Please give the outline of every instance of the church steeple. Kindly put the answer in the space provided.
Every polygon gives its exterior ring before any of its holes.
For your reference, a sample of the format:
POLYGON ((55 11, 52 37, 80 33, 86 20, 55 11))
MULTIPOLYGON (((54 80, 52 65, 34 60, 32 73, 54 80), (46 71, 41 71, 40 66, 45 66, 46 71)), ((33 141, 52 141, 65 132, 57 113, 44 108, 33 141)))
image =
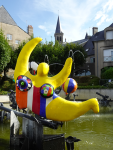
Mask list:
POLYGON ((63 33, 61 28, 59 16, 58 17, 55 33, 54 35, 55 37, 55 41, 59 41, 59 43, 63 43, 63 33))

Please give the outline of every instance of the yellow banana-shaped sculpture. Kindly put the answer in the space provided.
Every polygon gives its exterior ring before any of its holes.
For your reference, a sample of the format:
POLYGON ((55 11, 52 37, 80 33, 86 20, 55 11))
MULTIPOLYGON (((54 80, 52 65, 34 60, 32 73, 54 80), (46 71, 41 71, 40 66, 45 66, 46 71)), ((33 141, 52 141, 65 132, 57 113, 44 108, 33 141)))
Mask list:
POLYGON ((63 68, 58 74, 53 77, 48 77, 49 67, 49 65, 45 63, 40 63, 37 69, 37 74, 38 75, 34 76, 29 72, 28 67, 29 58, 31 53, 35 47, 42 39, 40 38, 34 38, 25 45, 21 51, 19 56, 17 62, 15 70, 14 77, 16 85, 16 100, 18 105, 20 109, 27 108, 28 108, 34 112, 34 113, 39 115, 48 119, 59 121, 66 121, 71 120, 80 116, 87 112, 87 111, 91 109, 96 113, 100 112, 99 111, 99 107, 98 102, 96 98, 91 99, 84 102, 79 103, 68 101, 62 98, 55 94, 54 90, 58 87, 62 85, 66 80, 70 74, 71 70, 72 63, 72 59, 70 58, 67 59, 63 68))

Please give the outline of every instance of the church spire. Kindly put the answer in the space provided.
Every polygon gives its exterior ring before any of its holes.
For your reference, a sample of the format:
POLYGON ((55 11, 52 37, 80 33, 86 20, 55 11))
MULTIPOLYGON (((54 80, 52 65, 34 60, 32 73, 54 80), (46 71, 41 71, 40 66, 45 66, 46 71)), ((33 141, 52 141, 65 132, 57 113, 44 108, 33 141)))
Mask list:
POLYGON ((63 33, 61 27, 59 16, 58 17, 55 33, 54 35, 55 37, 55 41, 58 40, 61 44, 63 41, 63 33))
POLYGON ((61 29, 60 20, 58 15, 58 17, 57 24, 55 33, 63 33, 61 29))

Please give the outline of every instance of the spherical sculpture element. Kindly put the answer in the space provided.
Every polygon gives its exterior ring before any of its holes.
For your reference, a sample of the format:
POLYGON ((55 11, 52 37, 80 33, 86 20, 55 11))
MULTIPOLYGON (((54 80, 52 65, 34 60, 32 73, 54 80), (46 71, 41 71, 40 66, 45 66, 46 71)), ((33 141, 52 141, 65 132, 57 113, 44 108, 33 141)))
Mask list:
POLYGON ((54 90, 52 85, 48 84, 44 84, 40 89, 40 93, 42 96, 43 97, 48 98, 52 96, 53 96, 53 94, 54 90))
POLYGON ((62 86, 63 89, 65 93, 74 93, 72 92, 76 91, 77 87, 77 83, 74 79, 70 78, 68 78, 64 83, 62 86))

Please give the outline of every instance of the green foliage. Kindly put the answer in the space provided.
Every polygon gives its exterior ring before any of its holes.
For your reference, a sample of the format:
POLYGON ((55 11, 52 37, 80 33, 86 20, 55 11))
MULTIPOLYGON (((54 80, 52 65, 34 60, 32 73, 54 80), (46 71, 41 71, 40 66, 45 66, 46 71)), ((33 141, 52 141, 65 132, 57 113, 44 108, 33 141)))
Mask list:
POLYGON ((2 84, 2 88, 4 91, 8 91, 9 87, 10 89, 10 85, 9 81, 4 81, 3 86, 2 84))
POLYGON ((83 86, 92 85, 90 86, 95 85, 99 85, 99 80, 101 80, 97 77, 92 75, 90 76, 85 76, 75 77, 73 78, 77 81, 78 85, 83 86))
POLYGON ((109 88, 113 88, 113 80, 112 82, 108 82, 108 86, 109 88))
POLYGON ((101 78, 104 79, 113 79, 113 67, 106 67, 102 70, 101 74, 101 78))
POLYGON ((23 42, 19 44, 19 45, 15 50, 14 52, 12 49, 11 54, 11 59, 9 63, 8 63, 6 67, 8 71, 9 68, 15 69, 16 64, 18 56, 19 56, 19 54, 21 51, 23 47, 26 43, 24 40, 23 42))
MULTIPOLYGON (((74 61, 76 65, 76 68, 84 64, 86 56, 86 54, 82 46, 74 44, 66 44, 64 47, 63 45, 58 43, 58 42, 57 40, 54 46, 52 42, 47 43, 46 41, 46 44, 39 43, 35 48, 32 53, 30 57, 30 61, 34 61, 40 63, 44 61, 45 57, 45 55, 48 55, 49 60, 49 64, 58 63, 63 64, 61 65, 51 66, 50 68, 50 72, 53 74, 57 74, 62 68, 65 62, 69 55, 69 51, 72 49, 74 53, 76 50, 80 50, 84 55, 84 59, 83 57, 79 52, 75 53, 74 57, 74 61)), ((73 71, 73 68, 72 69, 73 71)))
POLYGON ((108 87, 98 85, 96 86, 91 86, 87 85, 89 86, 78 86, 78 89, 106 89, 108 87))
POLYGON ((1 73, 10 61, 11 57, 11 48, 8 43, 7 39, 6 39, 2 30, 0 30, 0 71, 1 73))
MULTIPOLYGON (((46 44, 44 44, 41 42, 36 46, 30 56, 29 61, 34 61, 38 63, 44 62, 44 59, 48 64, 59 63, 63 65, 55 65, 50 67, 50 72, 53 74, 57 74, 62 68, 65 62, 69 55, 69 51, 72 50, 73 50, 74 53, 77 50, 81 51, 84 55, 84 59, 83 56, 78 52, 77 51, 74 55, 74 61, 76 65, 76 68, 83 65, 85 61, 86 55, 86 54, 82 46, 74 44, 66 44, 64 47, 63 45, 58 43, 58 40, 54 45, 53 42, 46 42, 46 44), (47 55, 49 59, 49 61, 48 63, 45 59, 45 55, 47 55)), ((23 47, 26 43, 24 40, 15 50, 16 51, 11 51, 11 59, 6 68, 10 68, 14 69, 16 64, 17 59, 23 47)), ((32 36, 29 40, 33 38, 32 36)), ((72 69, 73 71, 73 66, 72 69)))
POLYGON ((88 84, 91 85, 99 85, 100 78, 99 78, 95 76, 91 76, 89 81, 88 84))
POLYGON ((0 88, 0 95, 7 95, 9 93, 6 91, 2 91, 0 88))
POLYGON ((13 79, 7 79, 6 81, 2 81, 1 88, 2 91, 8 91, 10 89, 15 90, 15 82, 14 84, 13 79))

